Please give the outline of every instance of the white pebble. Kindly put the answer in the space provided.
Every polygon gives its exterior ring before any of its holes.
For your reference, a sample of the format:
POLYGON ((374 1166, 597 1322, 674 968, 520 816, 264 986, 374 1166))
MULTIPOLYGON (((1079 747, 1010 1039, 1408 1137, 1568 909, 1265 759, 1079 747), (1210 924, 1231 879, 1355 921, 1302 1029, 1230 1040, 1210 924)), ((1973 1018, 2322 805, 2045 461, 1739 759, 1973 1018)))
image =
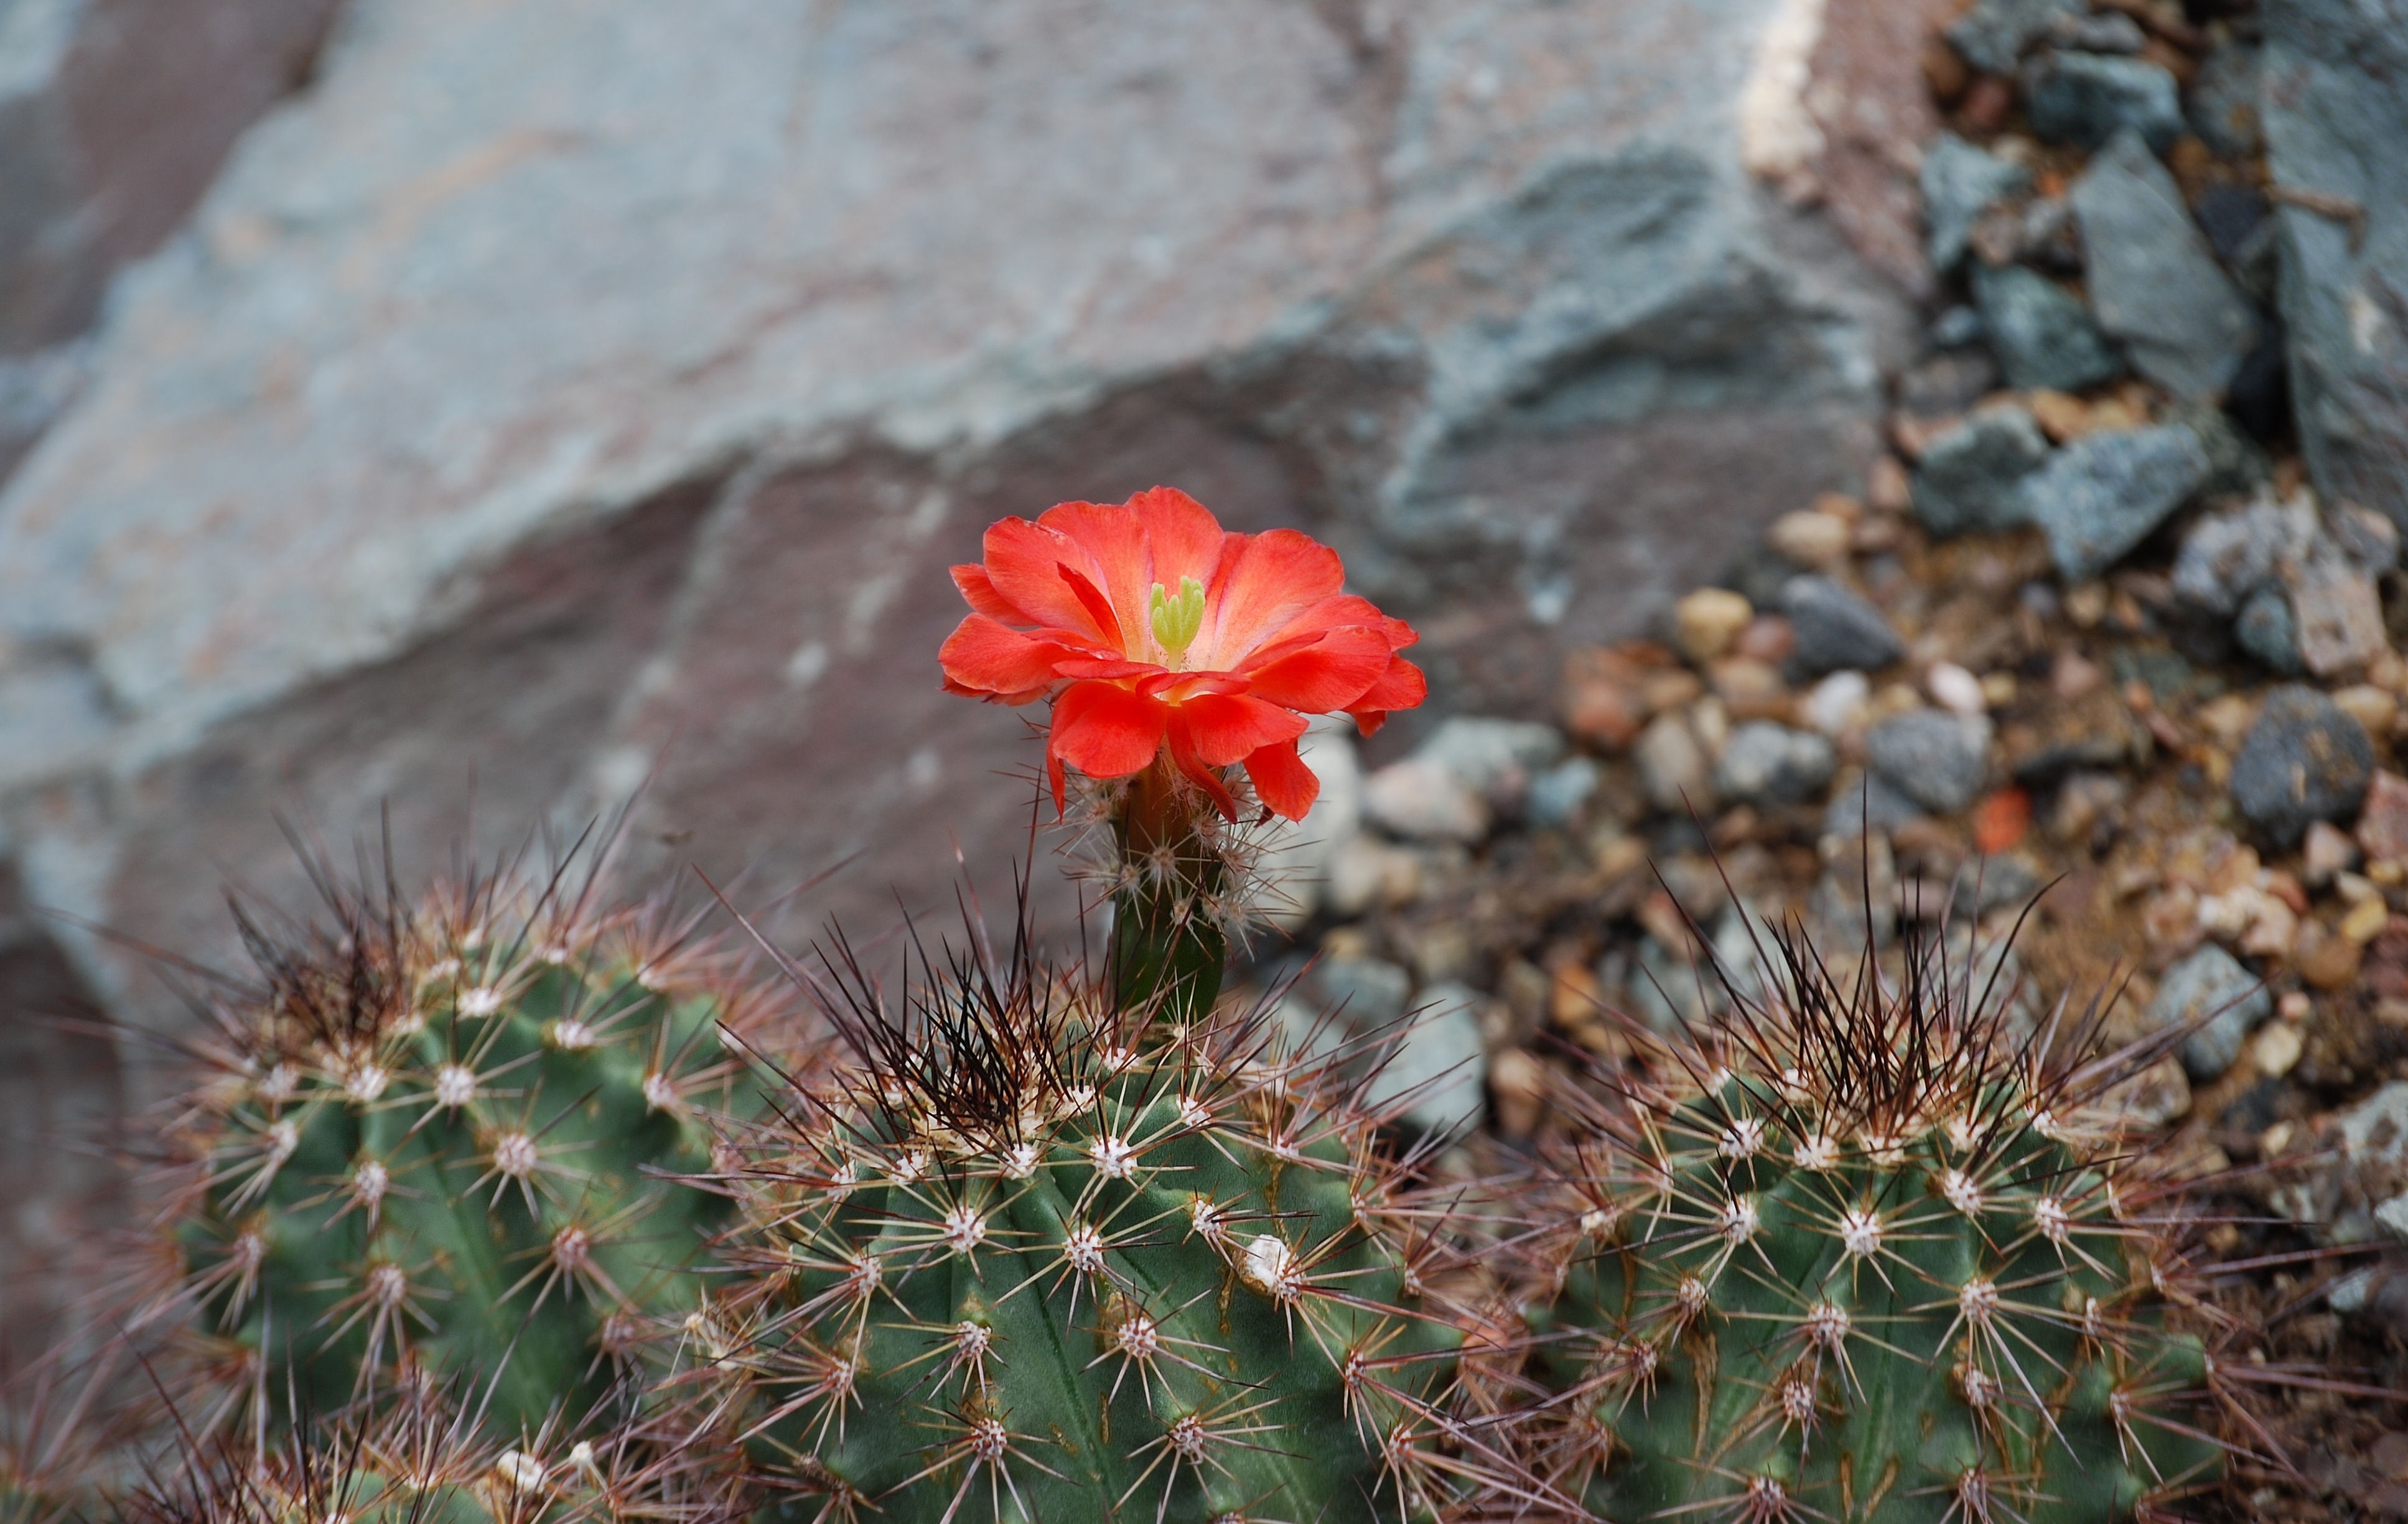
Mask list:
POLYGON ((1984 714, 1986 709, 1985 696, 1980 680, 1964 668, 1952 662, 1940 662, 1932 664, 1926 674, 1927 688, 1934 701, 1943 707, 1960 715, 1971 717, 1984 714))
POLYGON ((1837 736, 1863 722, 1870 705, 1870 687, 1868 677, 1860 671, 1843 669, 1828 675, 1809 692, 1802 706, 1802 716, 1813 728, 1828 735, 1837 736))

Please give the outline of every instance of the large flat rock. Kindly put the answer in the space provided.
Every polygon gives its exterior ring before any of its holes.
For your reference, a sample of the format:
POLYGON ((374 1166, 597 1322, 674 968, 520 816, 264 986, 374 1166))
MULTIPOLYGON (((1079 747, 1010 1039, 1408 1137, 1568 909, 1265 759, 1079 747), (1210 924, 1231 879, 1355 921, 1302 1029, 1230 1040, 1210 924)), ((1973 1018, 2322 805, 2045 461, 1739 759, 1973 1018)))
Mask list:
MULTIPOLYGON (((1878 67, 1831 141, 1828 219, 1813 209, 1812 153, 1767 188, 1763 120, 1817 98, 1802 69, 1821 9, 1794 0, 1433 0, 1403 7, 1222 0, 1126 8, 1070 0, 946 0, 851 7, 744 0, 354 0, 311 90, 251 131, 186 234, 118 281, 84 392, 0 494, 0 819, 36 897, 175 947, 222 947, 216 886, 229 876, 279 893, 297 878, 271 815, 280 807, 340 840, 390 802, 406 874, 588 812, 654 775, 630 853, 636 867, 697 864, 755 903, 832 868, 786 915, 883 926, 905 903, 948 907, 955 841, 996 888, 1029 826, 1025 716, 939 695, 932 654, 959 609, 943 573, 993 517, 1172 481, 1245 527, 1297 523, 1340 544, 1360 588, 1421 623, 1440 704, 1474 691, 1482 713, 1543 713, 1564 644, 1629 634, 1813 491, 1859 489, 1917 255, 1889 192, 1912 182, 1913 154, 1865 125, 1928 119, 1912 69, 1878 67)), ((79 943, 102 988, 136 1009, 147 986, 122 959, 79 943)))

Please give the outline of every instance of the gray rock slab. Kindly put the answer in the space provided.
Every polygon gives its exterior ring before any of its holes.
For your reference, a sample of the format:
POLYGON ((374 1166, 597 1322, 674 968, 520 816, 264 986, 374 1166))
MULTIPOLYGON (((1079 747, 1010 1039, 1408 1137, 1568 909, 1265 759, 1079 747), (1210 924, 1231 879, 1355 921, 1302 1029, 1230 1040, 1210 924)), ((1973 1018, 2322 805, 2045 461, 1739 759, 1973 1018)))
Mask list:
POLYGON ((2225 273, 2191 217, 2177 184, 2137 131, 2126 128, 2094 156, 2069 193, 2081 223, 2091 309, 2103 331, 2122 342, 2135 370, 2186 398, 2207 398, 2221 393, 2258 335, 2258 320, 2247 301, 2225 273))
POLYGON ((1531 781, 1524 805, 1524 815, 1530 824, 1542 828, 1563 828, 1576 822, 1602 779, 1602 770, 1594 759, 1575 755, 1537 775, 1531 781))
MULTIPOLYGON (((280 805, 344 844, 391 800, 405 880, 588 816, 652 778, 622 862, 630 876, 703 870, 773 895, 847 863, 792 904, 793 926, 888 927, 896 903, 949 915, 957 844, 982 876, 1026 848, 1027 715, 937 692, 930 656, 962 610, 945 574, 996 518, 1177 482, 1243 530, 1295 524, 1342 546, 1353 585, 1423 630, 1440 710, 1542 715, 1566 648, 1640 634, 1813 490, 1860 491, 1910 308, 1846 244, 1764 194, 1742 160, 1739 103, 1775 10, 1766 0, 1700 0, 1680 21, 1607 0, 1445 0, 1404 9, 1248 0, 1118 7, 1059 0, 811 7, 799 0, 353 0, 306 89, 247 133, 186 230, 118 278, 79 392, 0 491, 0 685, 37 684, 41 705, 0 705, 0 732, 62 712, 56 694, 94 696, 74 747, 0 743, 0 827, 39 902, 208 958, 231 950, 215 887, 229 876, 305 904, 308 890, 273 821, 280 805)), ((181 1021, 145 968, 71 935, 108 996, 181 1021)))
POLYGON ((2046 388, 2074 392, 2116 377, 2125 365, 2079 296, 2039 272, 2021 265, 1976 268, 1971 286, 1987 333, 2010 384, 2019 389, 2046 388))
POLYGON ((2168 150, 2185 129, 2177 82, 2170 72, 2156 63, 2132 57, 2059 50, 2044 53, 2025 64, 2021 78, 2027 111, 2034 131, 2045 140, 2084 149, 2097 149, 2123 130, 2136 130, 2157 152, 2168 150))
POLYGON ((2028 167, 1998 156, 1951 133, 1944 133, 1925 150, 1919 177, 1928 230, 1928 254, 1934 270, 1943 273, 1953 268, 1965 251, 1967 236, 1976 217, 1993 204, 2027 192, 2033 183, 2028 167))
POLYGON ((2229 781, 2230 795, 2243 816, 2275 846, 2286 847, 2297 843, 2315 820, 2344 822, 2356 815, 2372 776, 2375 758, 2372 742, 2361 722, 2315 688, 2287 683, 2269 692, 2236 754, 2229 781))
POLYGON ((1305 992, 1322 1007, 1338 1013, 1346 1026, 1355 1031, 1369 1031, 1388 1025, 1405 1015, 1412 981, 1409 971, 1394 963, 1372 958, 1336 958, 1317 962, 1304 982, 1305 992))
POLYGON ((2259 103, 2272 179, 2284 188, 2314 193, 2315 205, 2280 204, 2275 211, 2280 264, 2278 297, 2288 349, 2288 372, 2304 454, 2318 490, 2329 500, 2351 499, 2408 523, 2408 326, 2397 294, 2408 289, 2408 0, 2271 0, 2264 10, 2259 103))
POLYGON ((2273 997, 2258 978, 2221 947, 2209 943, 2168 969, 2147 1011, 2151 1022, 2159 1029, 2197 1021, 2204 1023, 2185 1041, 2181 1050, 2184 1066, 2193 1079, 2204 1081, 2220 1076, 2233 1064, 2248 1033, 2272 1014, 2273 997))
POLYGON ((1958 813, 1974 802, 1986 779, 1991 726, 1985 717, 1958 715, 1934 710, 1916 710, 1888 718, 1872 727, 1866 737, 1868 769, 1889 786, 1926 809, 1940 814, 1958 813))
POLYGON ((1804 575, 1792 577, 1782 588, 1779 606, 1791 622, 1797 639, 1789 663, 1792 673, 1809 678, 1843 669, 1876 671, 1904 658, 1905 645, 1879 610, 1829 577, 1804 575))
POLYGON ((337 0, 191 0, 137 5, 96 0, 11 0, 0 5, 0 357, 34 352, 81 334, 95 316, 111 275, 124 262, 149 254, 184 221, 240 133, 306 77, 337 7, 337 0))
POLYGON ((2005 531, 2020 523, 2024 505, 2019 491, 2024 479, 2046 462, 2051 447, 2028 410, 2017 405, 1985 408, 1929 442, 1919 458, 1911 485, 1916 516, 1935 534, 2005 531))
POLYGON ((2070 582, 2100 577, 2149 534, 2199 489, 2210 469, 2205 450, 2191 430, 2161 425, 2135 430, 2101 432, 2084 436, 2057 452, 2044 468, 2025 479, 2023 491, 2025 518, 2044 531, 2058 572, 2070 582))

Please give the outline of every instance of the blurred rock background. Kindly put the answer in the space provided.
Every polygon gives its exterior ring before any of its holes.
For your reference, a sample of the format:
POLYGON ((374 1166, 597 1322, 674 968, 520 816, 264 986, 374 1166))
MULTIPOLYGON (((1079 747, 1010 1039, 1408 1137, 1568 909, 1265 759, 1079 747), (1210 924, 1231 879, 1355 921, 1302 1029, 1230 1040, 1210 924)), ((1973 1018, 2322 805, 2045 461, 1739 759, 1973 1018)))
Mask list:
MULTIPOLYGON (((36 1249, 108 1204, 42 1140, 143 1093, 137 1050, 90 1034, 100 1009, 172 1038, 190 1024, 152 961, 94 928, 218 963, 233 958, 222 886, 308 903, 279 814, 345 849, 388 807, 405 880, 586 820, 650 780, 629 846, 638 874, 698 866, 799 940, 829 917, 883 927, 903 904, 949 915, 957 848, 995 884, 1029 836, 1023 716, 939 696, 932 652, 960 610, 944 573, 994 517, 1173 481, 1244 529, 1294 523, 1339 546, 1359 588, 1421 627, 1435 702, 1364 750, 1372 776, 1291 848, 1304 878, 1376 904, 1378 854, 1324 852, 1366 817, 1398 838, 1479 842, 1497 819, 1593 811, 1554 718, 1566 662, 1672 626, 1675 600, 1762 557, 1766 526, 1825 493, 1902 509, 1902 465, 1996 385, 2078 392, 2135 368, 2173 394, 2216 393, 2287 429, 2289 377, 2316 486, 2399 517, 2397 347, 2408 158, 2351 149, 2408 136, 2386 23, 2326 0, 2275 0, 2230 38, 2172 2, 1876 0, 0 0, 0 1011, 7 1049, 0 1261, 52 1274, 36 1249), (2286 182, 2209 253, 2154 158, 2221 130, 2286 182), (2091 199, 1975 145, 2020 108, 2042 139, 2097 150, 2091 199), (2050 278, 2087 235, 2137 254, 2078 298, 2050 278), (2219 266, 2265 278, 2235 296, 2219 266)), ((1984 527, 2062 430, 1985 413, 1924 466, 1914 508, 1934 532, 1984 527)), ((1655 722, 1638 760, 1662 776, 1711 767, 1732 794, 1819 795, 1830 751, 1756 730, 1731 753, 1655 722)), ((1845 674, 1896 663, 1904 648, 1853 591, 1813 580, 1760 596, 1845 674)), ((1432 961, 1419 994, 1469 1013, 1519 964, 1432 961)), ((2071 525, 2060 559, 2114 561, 2119 528, 2071 525)), ((1790 572, 1844 562, 1837 547, 1774 540, 1790 572)), ((1368 976, 1335 995, 1378 1012, 1408 996, 1368 976)), ((1355 755, 1330 736, 1315 763, 1351 781, 1355 755)))

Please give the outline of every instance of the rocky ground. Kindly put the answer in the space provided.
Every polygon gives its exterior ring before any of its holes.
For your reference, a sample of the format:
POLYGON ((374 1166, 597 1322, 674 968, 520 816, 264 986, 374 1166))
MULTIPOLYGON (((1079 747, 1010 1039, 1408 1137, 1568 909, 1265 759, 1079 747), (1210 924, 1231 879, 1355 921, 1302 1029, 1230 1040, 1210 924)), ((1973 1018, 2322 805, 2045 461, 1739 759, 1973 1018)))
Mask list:
MULTIPOLYGON (((1457 717, 1368 775, 1342 734, 1313 742, 1331 798, 1286 848, 1301 878, 1290 935, 1257 948, 1261 983, 1306 971, 1297 1012, 1339 1002, 1358 1029, 1424 1011, 1395 1083, 1433 1082, 1417 1115, 1433 1127, 1487 1119, 1509 1141, 1548 1128, 1543 1070, 1582 1070, 1629 1049, 1608 1009, 1662 1027, 1721 1004, 1709 954, 1743 987, 1761 977, 1749 924, 1797 919, 1837 959, 1919 922, 2000 981, 2022 1020, 2101 999, 2111 1038, 2202 1022, 2128 1098, 2229 1218, 2207 1232, 2207 1252, 2229 1262, 2306 1255, 2229 1276, 2231 1311, 2262 1332, 2248 1358, 2403 1390, 2408 1382, 2408 591, 2394 520, 2308 477, 2330 439, 2294 429, 2286 383, 2316 384, 2318 354, 2275 276, 2278 206, 2344 224, 2363 211, 2296 190, 2259 127, 2258 76, 2284 56, 2254 11, 2201 16, 2172 6, 1981 0, 1926 65, 1951 125, 1922 163, 1931 263, 1949 278, 1919 361, 1895 386, 1890 444, 1858 491, 1802 501, 1717 583, 1683 595, 1656 637, 1575 650, 1563 665, 1556 724, 1457 717)), ((2302 1389, 2276 1400, 2273 1421, 2305 1476, 2248 1474, 2246 1509, 2278 1518, 2408 1515, 2408 1404, 2302 1389)), ((2365 477, 2398 499, 2408 457, 2396 451, 2365 477)))

